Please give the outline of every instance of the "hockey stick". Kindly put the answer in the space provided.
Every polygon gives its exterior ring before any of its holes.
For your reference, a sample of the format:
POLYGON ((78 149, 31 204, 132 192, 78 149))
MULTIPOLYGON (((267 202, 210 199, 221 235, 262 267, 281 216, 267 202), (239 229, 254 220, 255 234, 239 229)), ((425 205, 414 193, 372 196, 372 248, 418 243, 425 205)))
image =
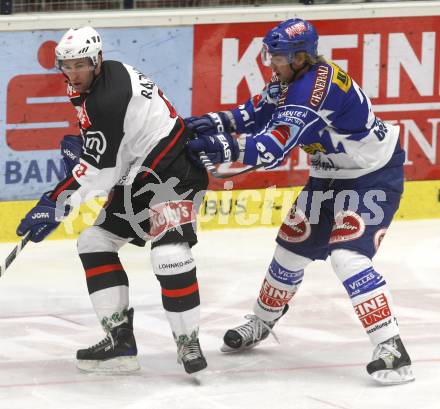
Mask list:
POLYGON ((262 165, 264 164, 260 164, 243 170, 238 172, 224 173, 220 173, 207 156, 202 150, 199 154, 200 159, 208 172, 209 173, 216 178, 220 179, 224 179, 233 177, 241 175, 258 169, 264 166, 262 165))
POLYGON ((2 265, 0 265, 0 277, 4 274, 6 270, 10 265, 16 258, 29 241, 31 236, 29 231, 23 238, 15 247, 7 257, 2 265))

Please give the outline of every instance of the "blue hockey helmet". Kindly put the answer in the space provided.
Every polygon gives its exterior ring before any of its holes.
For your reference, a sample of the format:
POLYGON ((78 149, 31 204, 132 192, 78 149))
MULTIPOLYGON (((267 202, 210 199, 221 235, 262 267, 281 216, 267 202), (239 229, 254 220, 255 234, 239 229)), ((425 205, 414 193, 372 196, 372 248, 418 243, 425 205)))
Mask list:
POLYGON ((313 25, 307 21, 300 19, 290 19, 281 23, 277 26, 269 31, 263 39, 263 47, 261 55, 263 64, 269 67, 274 56, 283 56, 287 65, 293 62, 296 52, 304 51, 313 57, 317 57, 318 35, 313 25))

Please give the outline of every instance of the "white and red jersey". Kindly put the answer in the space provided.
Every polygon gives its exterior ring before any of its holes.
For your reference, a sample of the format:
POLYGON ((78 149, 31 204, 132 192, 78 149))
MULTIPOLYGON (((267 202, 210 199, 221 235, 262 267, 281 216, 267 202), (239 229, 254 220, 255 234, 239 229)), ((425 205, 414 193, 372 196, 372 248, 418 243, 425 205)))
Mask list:
MULTIPOLYGON (((68 95, 77 112, 83 141, 83 151, 79 163, 65 180, 60 183, 54 191, 53 198, 58 197, 61 192, 67 189, 76 191, 75 196, 79 195, 82 202, 91 194, 107 194, 113 186, 124 183, 131 169, 147 164, 153 169, 173 146, 184 145, 177 140, 183 134, 184 126, 183 121, 155 83, 149 78, 131 66, 115 61, 104 61, 99 75, 88 93, 78 94, 68 85, 68 95)), ((77 196, 73 202, 79 201, 77 196)))

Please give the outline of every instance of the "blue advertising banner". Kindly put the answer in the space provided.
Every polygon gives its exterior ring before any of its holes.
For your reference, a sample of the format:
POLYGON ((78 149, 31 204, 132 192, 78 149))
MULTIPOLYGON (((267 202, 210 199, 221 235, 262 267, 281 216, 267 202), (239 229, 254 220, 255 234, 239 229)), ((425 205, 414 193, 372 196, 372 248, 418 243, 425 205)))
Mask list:
MULTIPOLYGON (((49 190, 64 176, 59 150, 59 140, 66 134, 78 134, 76 114, 65 93, 66 87, 64 77, 54 68, 54 49, 58 40, 64 35, 64 31, 0 32, 0 201, 38 198, 45 191, 49 190)), ((191 112, 192 69, 193 61, 193 27, 172 27, 156 28, 136 28, 99 29, 104 45, 104 60, 116 60, 132 65, 156 82, 175 107, 181 116, 188 116, 191 112)))

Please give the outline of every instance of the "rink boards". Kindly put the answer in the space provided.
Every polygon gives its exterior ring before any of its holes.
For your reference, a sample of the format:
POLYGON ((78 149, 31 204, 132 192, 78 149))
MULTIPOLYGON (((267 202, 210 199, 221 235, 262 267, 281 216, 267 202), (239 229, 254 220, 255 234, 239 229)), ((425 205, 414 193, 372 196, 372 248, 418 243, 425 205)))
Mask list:
MULTIPOLYGON (((200 208, 198 218, 198 226, 203 230, 209 230, 230 228, 268 227, 280 225, 301 190, 301 186, 291 188, 274 188, 246 190, 234 190, 208 191, 200 208)), ((440 218, 440 180, 434 181, 405 182, 405 189, 399 209, 394 220, 406 220, 440 218)), ((97 199, 86 203, 72 213, 50 237, 50 239, 57 239, 74 238, 86 227, 92 225, 103 203, 103 199, 97 199)), ((20 220, 37 201, 25 201, 0 202, 0 224, 2 228, 0 235, 0 242, 17 241, 15 230, 20 220)))

